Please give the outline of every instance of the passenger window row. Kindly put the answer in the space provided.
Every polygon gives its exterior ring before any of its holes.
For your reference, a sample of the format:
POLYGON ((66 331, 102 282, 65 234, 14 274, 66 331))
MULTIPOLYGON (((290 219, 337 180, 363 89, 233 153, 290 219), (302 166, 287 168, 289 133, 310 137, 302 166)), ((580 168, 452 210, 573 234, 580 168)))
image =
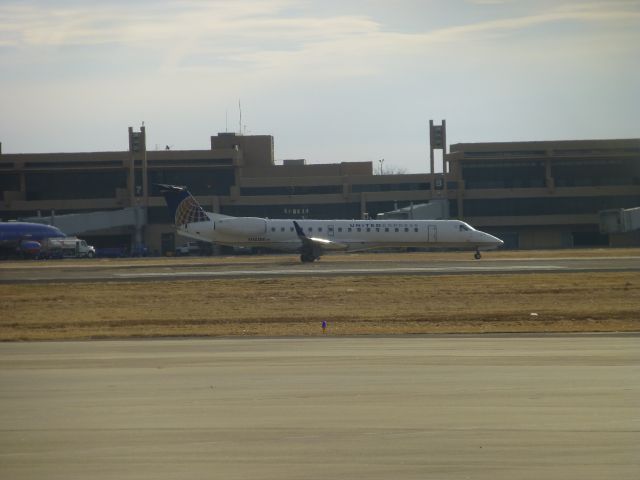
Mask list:
MULTIPOLYGON (((356 232, 362 232, 362 227, 355 227, 356 232)), ((353 227, 349 227, 345 230, 349 233, 353 231, 353 227)), ((392 230, 388 227, 384 227, 384 232, 389 232, 392 230)), ((395 227, 393 230, 395 233, 400 232, 400 228, 395 227)), ((275 232, 278 230, 277 227, 271 227, 271 232, 275 232)), ((286 227, 280 227, 280 232, 286 232, 286 227)), ((307 232, 313 232, 313 227, 307 227, 307 232)), ((338 227, 337 230, 339 233, 343 232, 343 227, 338 227)), ((317 230, 320 234, 323 230, 323 227, 318 227, 317 230)), ((365 232, 371 232, 373 228, 367 227, 365 232)), ((407 227, 405 227, 403 232, 408 232, 411 230, 407 227)), ((419 231, 417 227, 413 227, 413 231, 417 233, 419 231)), ((382 228, 375 228, 375 232, 380 232, 382 228)), ((294 227, 289 227, 290 232, 294 232, 294 227)))

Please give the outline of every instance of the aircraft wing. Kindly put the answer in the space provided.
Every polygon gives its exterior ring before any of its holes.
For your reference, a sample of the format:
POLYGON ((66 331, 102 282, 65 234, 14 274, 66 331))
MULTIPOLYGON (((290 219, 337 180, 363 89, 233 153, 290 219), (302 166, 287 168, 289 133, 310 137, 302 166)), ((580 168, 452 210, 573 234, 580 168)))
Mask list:
POLYGON ((296 232, 303 245, 302 249, 316 257, 320 255, 322 251, 339 250, 347 250, 348 245, 339 242, 335 242, 324 238, 308 237, 300 226, 296 221, 293 221, 296 232))

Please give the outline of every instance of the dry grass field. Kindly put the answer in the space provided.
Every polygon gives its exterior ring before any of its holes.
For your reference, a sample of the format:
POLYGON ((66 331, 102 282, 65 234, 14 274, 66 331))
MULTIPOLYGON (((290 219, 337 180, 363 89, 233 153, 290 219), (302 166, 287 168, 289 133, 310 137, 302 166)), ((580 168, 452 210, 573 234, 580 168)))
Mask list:
POLYGON ((0 341, 178 336, 254 335, 259 336, 322 335, 321 322, 328 322, 327 335, 510 332, 599 332, 640 330, 640 276, 634 272, 604 273, 432 276, 361 276, 258 279, 260 278, 154 282, 47 284, 0 284, 0 341))

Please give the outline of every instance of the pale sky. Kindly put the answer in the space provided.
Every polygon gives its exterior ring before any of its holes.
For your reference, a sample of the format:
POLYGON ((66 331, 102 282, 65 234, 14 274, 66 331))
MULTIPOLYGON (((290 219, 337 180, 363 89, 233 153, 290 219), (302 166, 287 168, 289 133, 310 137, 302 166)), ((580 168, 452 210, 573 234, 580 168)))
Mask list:
POLYGON ((146 122, 148 148, 209 149, 209 137, 223 131, 239 131, 238 100, 242 106, 242 131, 247 134, 273 134, 276 159, 306 158, 309 163, 385 160, 384 165, 417 173, 428 171, 428 119, 447 119, 448 143, 473 142, 640 137, 640 0, 583 1, 565 0, 124 0, 0 0, 0 138, 3 153, 104 151, 128 149, 127 128, 146 122))

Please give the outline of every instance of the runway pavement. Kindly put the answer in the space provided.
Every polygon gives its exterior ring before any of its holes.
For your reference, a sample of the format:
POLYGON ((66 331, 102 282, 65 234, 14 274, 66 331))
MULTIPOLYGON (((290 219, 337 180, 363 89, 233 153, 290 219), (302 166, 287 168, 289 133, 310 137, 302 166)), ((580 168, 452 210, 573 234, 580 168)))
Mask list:
POLYGON ((640 479, 640 336, 634 335, 452 336, 389 338, 239 339, 18 343, 0 344, 0 479, 173 479, 177 478, 266 479, 465 479, 640 479))
POLYGON ((486 259, 478 261, 473 260, 403 261, 361 261, 357 259, 337 262, 323 260, 313 264, 300 264, 290 257, 275 257, 267 262, 217 263, 210 261, 199 263, 183 263, 169 262, 146 265, 133 260, 128 264, 87 260, 84 264, 65 264, 64 261, 21 264, 0 268, 0 283, 115 281, 162 281, 180 279, 199 279, 253 277, 365 275, 456 275, 554 272, 556 273, 618 271, 640 271, 640 257, 636 256, 619 257, 553 258, 486 259))

